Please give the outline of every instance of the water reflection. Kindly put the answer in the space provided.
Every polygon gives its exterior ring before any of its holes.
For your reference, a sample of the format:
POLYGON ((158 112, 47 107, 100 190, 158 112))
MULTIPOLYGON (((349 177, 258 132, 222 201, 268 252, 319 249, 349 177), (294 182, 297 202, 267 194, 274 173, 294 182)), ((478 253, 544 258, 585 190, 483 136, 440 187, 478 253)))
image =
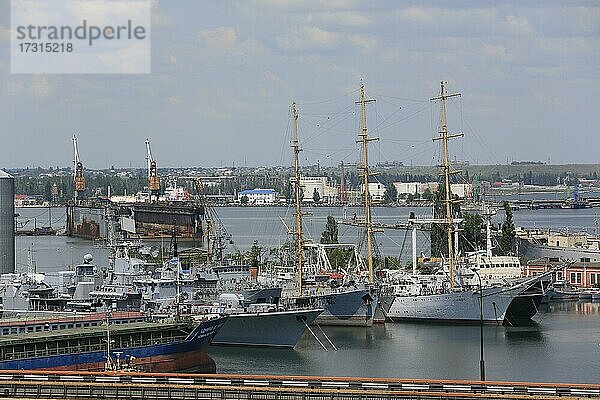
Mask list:
POLYGON ((551 302, 548 306, 548 311, 553 313, 556 312, 566 312, 570 314, 587 315, 596 315, 600 314, 600 302, 594 301, 583 301, 573 301, 551 302))
POLYGON ((281 373, 282 370, 289 370, 298 373, 310 373, 309 362, 303 354, 294 350, 289 349, 259 348, 227 346, 209 346, 209 354, 215 361, 217 365, 217 373, 281 373))
POLYGON ((543 330, 543 326, 536 322, 532 322, 532 324, 528 326, 522 327, 505 327, 505 337, 508 343, 538 342, 543 342, 545 339, 543 330))

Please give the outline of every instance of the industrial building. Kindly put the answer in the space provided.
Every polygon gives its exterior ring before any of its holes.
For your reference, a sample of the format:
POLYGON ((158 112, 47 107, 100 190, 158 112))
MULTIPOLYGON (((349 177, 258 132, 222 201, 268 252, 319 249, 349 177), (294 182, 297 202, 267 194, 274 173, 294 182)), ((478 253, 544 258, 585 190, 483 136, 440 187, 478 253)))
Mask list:
POLYGON ((14 197, 14 178, 0 169, 0 273, 15 273, 15 220, 14 197))

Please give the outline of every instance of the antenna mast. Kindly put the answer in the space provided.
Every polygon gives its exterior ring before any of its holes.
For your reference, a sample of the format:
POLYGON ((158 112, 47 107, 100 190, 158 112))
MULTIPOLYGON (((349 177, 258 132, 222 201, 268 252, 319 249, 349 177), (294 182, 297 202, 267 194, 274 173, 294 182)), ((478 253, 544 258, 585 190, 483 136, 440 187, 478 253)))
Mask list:
POLYGON ((440 95, 429 99, 432 101, 441 100, 441 125, 440 136, 433 138, 433 142, 441 140, 443 144, 443 165, 442 165, 445 182, 445 198, 446 218, 447 232, 448 250, 450 281, 451 288, 455 287, 455 263, 453 245, 453 237, 454 224, 452 212, 452 204, 450 182, 450 175, 460 173, 460 170, 451 171, 448 154, 448 140, 453 138, 465 136, 463 133, 452 134, 448 134, 446 119, 446 115, 445 100, 451 97, 460 96, 460 93, 446 94, 444 87, 444 83, 442 80, 440 95))
POLYGON ((369 190, 369 175, 375 175, 369 172, 368 156, 367 147, 368 142, 379 140, 379 138, 369 138, 368 136, 366 122, 366 104, 376 101, 372 99, 365 100, 364 84, 361 83, 360 91, 361 95, 361 100, 356 103, 361 105, 361 131, 358 136, 360 137, 356 142, 362 144, 362 165, 364 192, 365 224, 365 230, 367 242, 367 261, 369 273, 369 282, 374 283, 373 264, 373 259, 372 240, 373 232, 371 216, 371 210, 370 206, 371 200, 369 190))
POLYGON ((302 197, 300 181, 299 162, 299 154, 302 150, 299 148, 297 129, 297 120, 298 118, 295 101, 292 105, 293 127, 293 139, 291 147, 293 148, 294 154, 294 189, 296 208, 296 225, 297 247, 298 286, 298 290, 300 297, 302 294, 302 280, 303 258, 303 247, 302 224, 302 216, 301 205, 302 197))

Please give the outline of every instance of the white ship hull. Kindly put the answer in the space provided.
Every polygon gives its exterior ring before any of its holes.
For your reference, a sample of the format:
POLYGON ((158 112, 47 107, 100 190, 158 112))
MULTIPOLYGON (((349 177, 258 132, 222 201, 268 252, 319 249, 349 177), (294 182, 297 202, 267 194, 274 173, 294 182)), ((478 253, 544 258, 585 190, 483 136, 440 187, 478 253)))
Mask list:
MULTIPOLYGON (((475 323, 480 321, 480 295, 478 290, 466 290, 443 294, 423 295, 396 295, 386 315, 394 321, 448 321, 468 323, 475 323)), ((509 306, 513 299, 525 290, 528 286, 520 284, 507 288, 488 288, 483 290, 483 322, 493 322, 502 323, 504 319, 509 306)))

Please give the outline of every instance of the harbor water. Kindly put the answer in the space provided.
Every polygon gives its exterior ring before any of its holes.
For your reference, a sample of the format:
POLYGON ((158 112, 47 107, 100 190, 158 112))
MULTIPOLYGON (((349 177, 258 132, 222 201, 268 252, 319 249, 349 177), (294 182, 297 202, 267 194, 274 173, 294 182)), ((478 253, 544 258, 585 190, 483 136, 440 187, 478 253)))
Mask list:
MULTIPOLYGON (((287 374, 446 379, 479 379, 479 326, 439 324, 388 323, 368 328, 322 327, 338 349, 325 351, 308 332, 294 350, 223 347, 212 346, 209 352, 217 364, 217 371, 223 373, 287 374)), ((531 327, 508 327, 491 325, 484 327, 484 355, 487 380, 600 383, 600 303, 564 302, 542 308, 531 327)))
MULTIPOLYGON (((322 327, 339 350, 325 349, 307 332, 294 350, 211 346, 209 353, 216 360, 218 372, 225 373, 290 374, 419 378, 477 379, 479 375, 479 326, 438 324, 389 323, 368 328, 322 327)), ((484 326, 486 374, 489 380, 576 382, 600 383, 600 303, 576 302, 551 303, 536 315, 534 325, 527 327, 484 326)), ((78 263, 86 253, 92 254, 97 265, 107 265, 107 252, 100 243, 61 236, 34 237, 18 236, 16 245, 17 268, 22 271, 28 270, 28 249, 33 249, 32 255, 37 265, 37 271, 52 274, 78 263)), ((275 247, 285 240, 286 232, 278 216, 290 219, 294 214, 285 208, 218 208, 217 212, 236 243, 229 250, 247 250, 256 239, 263 248, 275 247)), ((560 210, 515 210, 515 224, 531 228, 585 230, 594 233, 600 213, 599 209, 560 210)), ((405 240, 405 231, 391 230, 379 235, 377 241, 382 254, 410 258, 410 233, 405 240)), ((329 215, 341 217, 342 212, 336 208, 316 207, 306 219, 306 232, 317 241, 329 215)), ((405 221, 411 211, 421 214, 430 212, 425 208, 375 208, 376 221, 390 224, 405 221)), ((48 209, 38 208, 17 209, 21 221, 36 217, 37 226, 47 225, 48 209)), ((361 238, 355 227, 339 226, 340 241, 356 242, 361 238)), ((53 209, 53 226, 58 229, 64 225, 64 209, 53 209)), ((419 248, 425 253, 430 245, 424 233, 419 236, 419 248)), ((360 210, 349 209, 346 214, 349 218, 360 210)))

